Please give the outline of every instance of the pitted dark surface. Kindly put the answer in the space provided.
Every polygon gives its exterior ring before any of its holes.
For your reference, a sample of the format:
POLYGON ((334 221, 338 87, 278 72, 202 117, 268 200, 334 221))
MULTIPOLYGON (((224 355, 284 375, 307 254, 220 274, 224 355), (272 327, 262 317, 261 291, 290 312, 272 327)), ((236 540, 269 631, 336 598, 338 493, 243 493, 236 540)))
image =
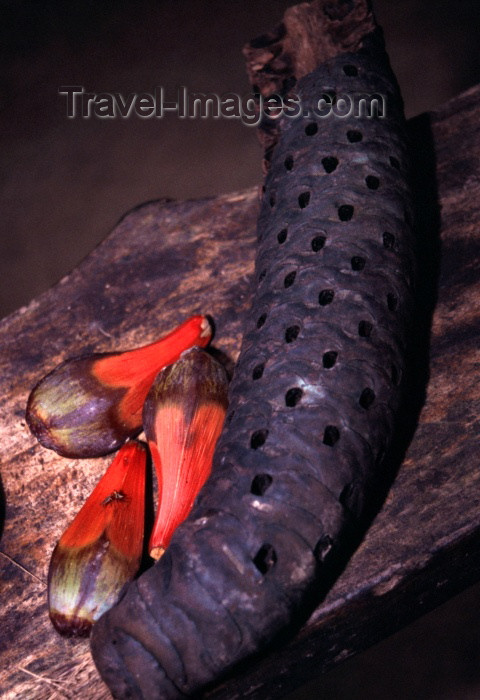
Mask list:
POLYGON ((413 246, 402 105, 385 53, 375 51, 340 55, 300 81, 297 87, 307 109, 323 93, 378 92, 386 97, 386 118, 284 119, 266 183, 259 221, 254 298, 230 392, 229 420, 217 448, 212 477, 206 484, 189 519, 177 531, 165 556, 129 588, 120 604, 104 616, 95 628, 91 646, 100 672, 116 697, 172 698, 191 693, 263 645, 294 619, 330 553, 341 546, 344 527, 361 514, 371 481, 388 446, 401 396, 401 384, 412 308, 413 246))

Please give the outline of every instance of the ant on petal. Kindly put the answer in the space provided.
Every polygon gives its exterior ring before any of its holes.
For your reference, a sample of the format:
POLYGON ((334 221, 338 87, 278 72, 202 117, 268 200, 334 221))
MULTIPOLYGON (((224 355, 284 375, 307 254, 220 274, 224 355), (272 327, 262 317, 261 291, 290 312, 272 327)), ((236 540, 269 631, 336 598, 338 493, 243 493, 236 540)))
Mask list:
POLYGON ((126 500, 126 495, 121 491, 114 490, 114 491, 101 502, 101 505, 106 506, 110 503, 112 503, 115 501, 119 501, 126 500))

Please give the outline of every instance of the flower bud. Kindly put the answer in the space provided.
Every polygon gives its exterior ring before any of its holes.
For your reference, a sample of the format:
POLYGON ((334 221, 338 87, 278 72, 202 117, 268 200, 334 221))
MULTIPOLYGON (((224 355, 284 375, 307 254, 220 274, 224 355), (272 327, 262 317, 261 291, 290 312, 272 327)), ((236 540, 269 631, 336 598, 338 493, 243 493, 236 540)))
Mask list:
POLYGON ((143 415, 145 433, 151 451, 157 477, 159 497, 155 521, 149 544, 150 555, 156 560, 163 554, 175 529, 188 515, 199 491, 210 474, 214 450, 224 422, 228 402, 227 398, 228 380, 225 368, 209 354, 200 348, 192 348, 182 354, 178 361, 160 371, 147 395, 143 415))
POLYGON ((48 578, 48 602, 50 619, 59 633, 66 636, 88 636, 92 624, 117 601, 122 587, 134 577, 138 570, 142 555, 144 529, 146 462, 147 450, 142 443, 131 441, 123 446, 73 521, 61 537, 54 550, 50 562, 48 578))

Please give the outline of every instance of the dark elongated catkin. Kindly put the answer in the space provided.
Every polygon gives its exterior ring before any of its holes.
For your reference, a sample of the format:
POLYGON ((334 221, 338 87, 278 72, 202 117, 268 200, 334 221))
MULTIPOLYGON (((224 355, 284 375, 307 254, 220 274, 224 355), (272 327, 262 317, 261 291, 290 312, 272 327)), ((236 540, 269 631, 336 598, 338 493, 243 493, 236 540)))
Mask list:
POLYGON ((329 552, 341 547, 346 523, 361 515, 370 483, 389 444, 400 399, 401 383, 412 303, 413 245, 401 99, 385 53, 373 36, 359 53, 338 55, 301 80, 296 87, 304 108, 312 110, 322 93, 336 93, 338 115, 281 120, 279 141, 274 151, 259 219, 255 294, 230 392, 229 421, 217 448, 212 475, 204 488, 189 519, 177 530, 164 557, 129 587, 122 601, 98 621, 92 639, 93 656, 104 679, 117 698, 175 698, 190 694, 240 660, 259 649, 294 618, 327 563, 329 552), (384 100, 385 114, 378 118, 340 116, 342 95, 378 93, 384 100))

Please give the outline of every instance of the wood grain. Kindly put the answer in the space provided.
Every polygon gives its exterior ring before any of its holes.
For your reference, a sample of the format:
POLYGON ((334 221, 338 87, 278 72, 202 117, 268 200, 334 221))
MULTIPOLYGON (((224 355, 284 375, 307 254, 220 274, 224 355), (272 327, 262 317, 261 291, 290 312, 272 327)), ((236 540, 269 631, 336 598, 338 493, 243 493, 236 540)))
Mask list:
MULTIPOLYGON (((433 113, 410 121, 415 169, 414 180, 420 239, 421 289, 411 387, 386 483, 397 475, 372 526, 321 605, 294 638, 244 665, 237 673, 209 693, 211 698, 278 698, 301 683, 397 629, 480 578, 479 446, 480 383, 479 379, 480 211, 480 88, 472 89, 433 113)), ((62 360, 84 352, 124 349, 151 341, 194 312, 211 313, 218 327, 214 345, 234 361, 238 353, 243 315, 250 302, 250 278, 253 268, 255 224, 258 209, 257 192, 252 190, 200 201, 148 203, 127 214, 104 242, 82 264, 54 288, 0 324, 1 498, 3 531, 0 555, 1 609, 0 616, 0 685, 4 698, 36 699, 85 697, 98 699, 110 697, 93 667, 87 642, 64 640, 55 633, 47 617, 46 580, 49 557, 56 541, 96 482, 110 459, 74 460, 62 458, 38 445, 25 427, 24 410, 29 391, 37 379, 62 360)))

